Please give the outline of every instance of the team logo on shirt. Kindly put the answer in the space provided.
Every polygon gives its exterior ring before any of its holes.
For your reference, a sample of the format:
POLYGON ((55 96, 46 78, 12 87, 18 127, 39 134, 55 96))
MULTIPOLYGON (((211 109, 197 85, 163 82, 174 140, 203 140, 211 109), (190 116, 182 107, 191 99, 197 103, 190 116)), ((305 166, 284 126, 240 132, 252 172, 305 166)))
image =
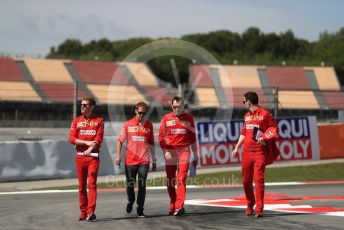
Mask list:
POLYGON ((82 122, 78 122, 77 124, 77 128, 80 128, 88 126, 91 127, 98 126, 98 122, 91 121, 89 122, 84 121, 82 122))
POLYGON ((128 132, 140 132, 138 131, 145 133, 151 132, 150 131, 150 129, 149 128, 141 127, 133 126, 129 126, 128 128, 128 132))
POLYGON ((128 132, 138 132, 139 130, 139 128, 135 126, 129 126, 128 128, 128 132))
POLYGON ((253 116, 253 115, 249 116, 246 116, 245 118, 245 122, 254 121, 260 121, 264 120, 264 116, 260 116, 256 115, 253 116))
POLYGON ((183 126, 190 126, 190 122, 188 121, 184 121, 182 120, 181 122, 183 126))
POLYGON ((167 122, 166 120, 166 125, 167 127, 176 125, 176 121, 174 120, 168 120, 167 122))
POLYGON ((86 127, 86 122, 78 122, 77 124, 77 128, 82 127, 86 127))
POLYGON ((98 124, 98 122, 91 121, 86 124, 91 127, 99 125, 98 124))
POLYGON ((141 127, 140 131, 144 133, 146 133, 150 132, 150 129, 149 128, 141 127))

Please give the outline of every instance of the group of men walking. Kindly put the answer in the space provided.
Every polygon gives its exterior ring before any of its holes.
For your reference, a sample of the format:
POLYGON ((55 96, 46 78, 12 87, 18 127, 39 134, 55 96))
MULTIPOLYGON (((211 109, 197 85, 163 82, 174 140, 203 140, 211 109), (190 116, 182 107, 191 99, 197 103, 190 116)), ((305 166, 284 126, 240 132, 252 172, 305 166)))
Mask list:
MULTIPOLYGON (((172 112, 165 115, 162 119, 159 130, 158 140, 164 156, 167 181, 167 188, 170 200, 168 215, 180 216, 185 213, 184 204, 186 193, 186 181, 190 164, 191 154, 193 154, 192 161, 193 167, 197 167, 198 160, 194 119, 191 114, 184 112, 184 102, 181 97, 177 96, 171 100, 172 112)), ((122 160, 122 149, 124 142, 126 146, 125 168, 126 180, 126 189, 128 201, 125 211, 131 214, 135 201, 137 205, 136 211, 139 217, 145 217, 144 208, 146 193, 146 182, 149 169, 152 161, 152 171, 156 171, 156 160, 154 136, 152 123, 144 118, 148 109, 148 105, 142 101, 136 104, 134 117, 125 123, 117 140, 115 164, 120 165, 122 160), (134 188, 136 181, 138 185, 138 193, 136 198, 134 188)), ((104 123, 103 119, 93 114, 96 103, 93 98, 86 97, 81 100, 81 115, 72 121, 70 133, 70 142, 76 146, 76 166, 79 183, 79 205, 81 213, 78 220, 92 221, 96 219, 95 210, 97 193, 96 184, 99 165, 99 154, 104 132, 104 123), (86 191, 87 179, 89 192, 86 191)), ((243 183, 247 201, 246 215, 252 215, 255 202, 255 217, 262 217, 264 198, 264 177, 266 154, 266 146, 270 140, 263 136, 253 141, 253 127, 258 128, 263 132, 272 127, 278 133, 276 122, 269 112, 259 107, 257 93, 249 92, 244 95, 244 104, 249 111, 245 116, 244 125, 238 143, 232 153, 233 157, 237 157, 240 146, 244 144, 242 160, 243 183), (256 187, 256 196, 254 196, 252 184, 254 175, 256 187)))

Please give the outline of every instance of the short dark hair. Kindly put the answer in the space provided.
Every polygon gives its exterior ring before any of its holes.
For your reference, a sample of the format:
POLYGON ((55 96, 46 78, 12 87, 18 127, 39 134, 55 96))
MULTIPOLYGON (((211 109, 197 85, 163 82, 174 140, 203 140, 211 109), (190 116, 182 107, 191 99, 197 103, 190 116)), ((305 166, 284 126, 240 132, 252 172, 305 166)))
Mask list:
POLYGON ((148 107, 148 106, 145 102, 140 102, 136 104, 136 110, 141 107, 143 107, 146 111, 148 107))
POLYGON ((258 105, 259 99, 257 93, 251 91, 244 94, 245 99, 249 101, 254 105, 258 105))
POLYGON ((92 97, 85 97, 81 99, 87 101, 88 101, 89 105, 91 105, 96 106, 96 102, 94 98, 92 97))
POLYGON ((176 102, 182 101, 180 102, 184 103, 184 101, 182 97, 178 96, 174 96, 172 100, 171 99, 171 103, 172 105, 174 101, 178 101, 176 102))

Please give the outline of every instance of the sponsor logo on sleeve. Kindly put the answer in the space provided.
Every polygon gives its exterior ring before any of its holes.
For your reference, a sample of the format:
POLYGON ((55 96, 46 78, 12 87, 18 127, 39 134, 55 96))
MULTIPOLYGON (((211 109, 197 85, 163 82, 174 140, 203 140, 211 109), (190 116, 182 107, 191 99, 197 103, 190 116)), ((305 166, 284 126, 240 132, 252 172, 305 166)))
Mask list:
POLYGON ((86 122, 78 122, 77 124, 77 128, 87 127, 86 126, 86 122))
POLYGON ((181 122, 183 126, 188 126, 186 127, 190 126, 190 122, 188 121, 184 121, 182 120, 181 122))
POLYGON ((135 126, 130 126, 129 125, 128 130, 129 133, 134 132, 138 132, 139 130, 139 128, 135 126))

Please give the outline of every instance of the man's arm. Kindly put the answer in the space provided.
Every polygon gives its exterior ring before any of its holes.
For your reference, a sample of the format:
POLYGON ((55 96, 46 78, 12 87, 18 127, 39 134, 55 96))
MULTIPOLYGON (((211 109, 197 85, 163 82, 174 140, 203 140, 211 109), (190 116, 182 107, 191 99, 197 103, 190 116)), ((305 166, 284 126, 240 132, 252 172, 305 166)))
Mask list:
POLYGON ((157 161, 155 153, 155 149, 154 145, 150 145, 149 148, 150 148, 150 152, 152 161, 152 171, 156 171, 156 161, 157 161))
POLYGON ((162 150, 164 151, 166 148, 166 128, 165 119, 163 118, 160 124, 159 132, 158 137, 159 144, 162 150))
POLYGON ((74 119, 71 124, 69 139, 71 144, 76 145, 86 145, 90 147, 92 146, 92 147, 96 145, 96 142, 94 141, 88 141, 79 139, 78 135, 77 122, 78 122, 77 119, 74 119))
POLYGON ((115 164, 120 165, 121 161, 122 149, 123 143, 118 140, 117 143, 116 149, 116 153, 115 164))
POLYGON ((196 140, 196 136, 194 120, 191 116, 191 129, 189 130, 190 132, 191 146, 191 147, 193 154, 194 161, 193 162, 194 166, 197 166, 198 164, 198 150, 196 140))
POLYGON ((272 140, 274 140, 278 138, 278 135, 279 129, 276 121, 272 115, 272 114, 269 113, 267 117, 265 118, 267 123, 267 130, 265 131, 269 130, 269 135, 265 135, 265 134, 257 140, 257 143, 264 145, 268 142, 272 140))
POLYGON ((238 153, 238 149, 240 148, 243 143, 245 139, 245 136, 241 134, 237 143, 233 151, 232 150, 232 155, 234 158, 237 157, 238 153))
POLYGON ((159 144, 163 152, 165 159, 170 159, 172 158, 171 153, 167 150, 166 141, 166 123, 164 118, 163 118, 160 125, 158 138, 159 144))
POLYGON ((96 140, 97 144, 101 144, 103 142, 104 130, 104 122, 102 118, 101 117, 99 124, 96 134, 96 136, 94 140, 95 142, 96 140))
POLYGON ((116 149, 116 153, 115 164, 120 165, 121 161, 122 149, 123 143, 127 138, 127 123, 125 123, 122 128, 119 136, 117 142, 116 149))

